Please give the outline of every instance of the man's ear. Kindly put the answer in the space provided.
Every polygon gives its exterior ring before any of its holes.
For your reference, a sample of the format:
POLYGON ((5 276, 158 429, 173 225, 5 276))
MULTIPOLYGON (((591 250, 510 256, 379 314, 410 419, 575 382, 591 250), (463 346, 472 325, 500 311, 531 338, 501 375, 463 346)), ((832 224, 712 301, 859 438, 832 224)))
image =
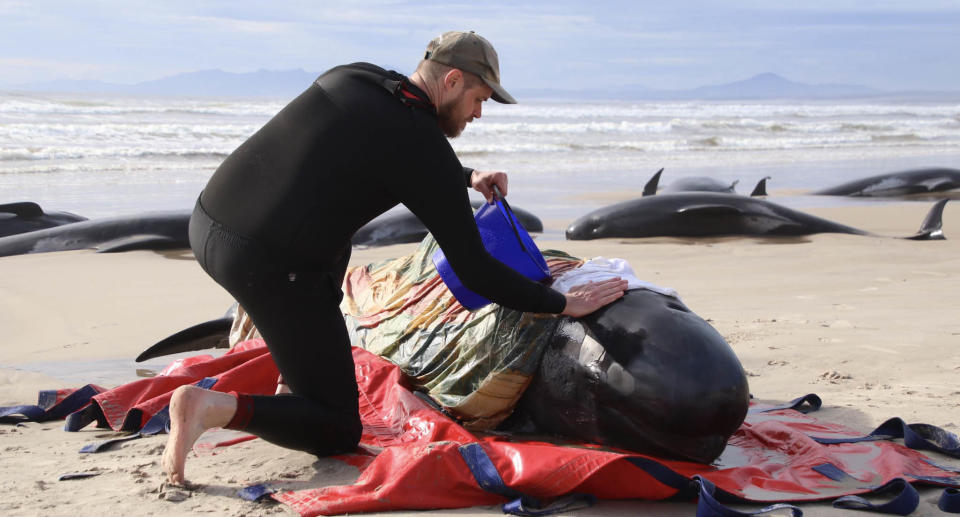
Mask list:
POLYGON ((454 68, 447 72, 444 77, 444 85, 447 90, 455 89, 462 86, 464 82, 464 78, 463 73, 461 70, 454 68))

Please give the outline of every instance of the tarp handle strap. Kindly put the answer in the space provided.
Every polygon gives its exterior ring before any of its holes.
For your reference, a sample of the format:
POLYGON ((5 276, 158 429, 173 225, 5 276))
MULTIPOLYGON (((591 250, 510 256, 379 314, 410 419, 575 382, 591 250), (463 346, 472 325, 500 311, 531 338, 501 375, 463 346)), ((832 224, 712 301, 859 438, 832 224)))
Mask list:
POLYGON ((789 409, 793 409, 805 414, 819 410, 822 405, 822 399, 816 394, 812 393, 796 398, 788 402, 778 405, 770 407, 751 409, 748 410, 749 413, 759 413, 789 409))
POLYGON ((713 483, 697 474, 693 478, 699 487, 699 498, 696 513, 696 517, 744 517, 761 515, 776 511, 789 510, 793 517, 802 517, 803 513, 801 509, 793 505, 781 503, 768 506, 754 512, 742 512, 728 507, 718 502, 714 495, 717 489, 713 483))
POLYGON ((960 438, 955 434, 938 427, 927 424, 906 424, 901 418, 895 417, 886 421, 866 436, 837 438, 827 437, 810 437, 816 441, 823 444, 852 443, 900 438, 904 438, 904 445, 911 449, 935 451, 956 458, 960 458, 960 438))
POLYGON ((593 505, 596 501, 596 497, 589 494, 570 494, 550 500, 543 501, 529 496, 507 486, 499 474, 496 467, 479 443, 469 443, 459 447, 459 452, 470 470, 479 486, 487 491, 511 500, 502 506, 503 512, 508 514, 533 517, 545 516, 585 508, 593 505))
POLYGON ((72 392, 58 403, 52 404, 50 392, 42 390, 39 397, 42 405, 25 405, 0 408, 0 422, 6 422, 24 420, 9 418, 15 415, 22 415, 26 420, 40 422, 61 419, 89 404, 93 396, 99 393, 100 389, 92 384, 88 384, 72 392))
POLYGON ((960 490, 953 488, 946 488, 938 500, 938 508, 943 511, 949 513, 960 513, 960 490))
POLYGON ((895 478, 870 493, 879 494, 897 492, 892 499, 882 504, 874 504, 859 496, 853 495, 840 497, 832 503, 835 508, 871 511, 881 513, 900 515, 907 515, 913 512, 919 505, 919 495, 917 491, 909 482, 902 478, 895 478))
MULTIPOLYGON (((482 489, 512 500, 502 506, 504 513, 525 516, 544 516, 590 506, 596 501, 596 497, 588 494, 570 494, 545 503, 511 488, 504 482, 492 461, 479 443, 471 443, 459 446, 459 451, 478 484, 482 489)), ((760 515, 789 508, 793 517, 802 517, 803 513, 798 507, 787 504, 774 504, 755 512, 745 513, 734 510, 718 502, 714 496, 717 490, 713 483, 699 476, 694 476, 693 480, 684 477, 652 459, 640 457, 629 457, 629 461, 662 483, 678 490, 684 495, 692 485, 698 498, 696 517, 742 517, 760 515)))

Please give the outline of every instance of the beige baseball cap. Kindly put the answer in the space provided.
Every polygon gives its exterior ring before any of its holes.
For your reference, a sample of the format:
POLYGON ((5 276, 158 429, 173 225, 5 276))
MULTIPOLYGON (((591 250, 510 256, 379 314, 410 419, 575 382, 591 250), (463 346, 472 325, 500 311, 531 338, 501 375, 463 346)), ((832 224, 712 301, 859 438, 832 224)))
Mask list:
POLYGON ((501 86, 498 59, 497 54, 490 42, 472 31, 448 31, 430 41, 427 47, 424 59, 430 60, 468 72, 478 76, 493 90, 491 97, 498 102, 506 104, 515 104, 516 100, 501 86))

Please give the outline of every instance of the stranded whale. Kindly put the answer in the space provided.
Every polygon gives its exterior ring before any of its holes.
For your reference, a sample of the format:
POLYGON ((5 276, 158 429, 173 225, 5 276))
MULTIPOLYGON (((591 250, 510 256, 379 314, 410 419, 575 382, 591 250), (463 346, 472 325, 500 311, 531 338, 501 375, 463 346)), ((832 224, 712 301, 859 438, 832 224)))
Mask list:
MULTIPOLYGON (((701 176, 681 177, 659 190, 663 192, 714 192, 736 194, 735 187, 740 180, 727 184, 713 178, 701 176)), ((664 169, 660 168, 644 186, 642 196, 651 196, 657 194, 661 175, 664 169)), ((767 176, 760 180, 749 196, 767 196, 766 181, 771 178, 767 176)))
MULTIPOLYGON (((702 192, 692 193, 678 193, 644 197, 607 206, 586 214, 575 221, 566 229, 566 238, 570 240, 586 240, 611 237, 630 238, 663 236, 695 237, 735 235, 760 236, 794 236, 821 233, 843 233, 861 235, 872 235, 865 231, 837 223, 760 199, 736 195, 702 192)), ((917 233, 907 238, 917 240, 929 240, 942 239, 942 212, 947 200, 941 200, 934 205, 917 233)))
POLYGON ((862 197, 889 197, 935 193, 960 188, 960 170, 947 168, 926 168, 878 175, 860 179, 812 192, 815 195, 855 196, 862 197))
MULTIPOLYGON (((533 375, 526 390, 519 397, 513 415, 497 427, 503 431, 547 433, 650 453, 707 463, 717 458, 746 415, 749 400, 748 379, 739 361, 722 336, 675 297, 644 289, 633 289, 609 305, 584 318, 531 319, 520 313, 503 321, 523 322, 497 342, 497 350, 524 349, 523 355, 532 354, 534 349, 542 351, 541 359, 524 375, 533 375), (535 345, 525 335, 536 324, 535 345)), ((223 318, 200 324, 166 338, 140 355, 138 361, 171 353, 222 346, 231 327, 223 318)), ((417 348, 406 351, 416 357, 414 362, 431 385, 444 384, 430 373, 432 347, 444 348, 440 338, 426 340, 428 350, 417 348)), ((361 341, 368 345, 381 337, 392 343, 390 323, 369 327, 367 318, 346 318, 359 326, 354 331, 369 332, 361 341)), ((446 335, 437 330, 450 322, 418 318, 417 328, 404 338, 404 349, 421 342, 419 333, 446 335)), ((520 370, 505 372, 483 371, 479 364, 467 370, 479 380, 506 375, 514 384, 520 370)), ((456 391, 472 380, 456 377, 449 386, 456 391)), ((496 383, 498 398, 511 399, 504 385, 496 383)), ((465 361, 472 344, 454 354, 465 361)), ((431 297, 424 289, 408 289, 419 297, 431 297)), ((421 284, 442 288, 442 284, 420 278, 421 284)), ((493 312, 491 318, 511 311, 504 309, 493 312)), ((395 313, 388 321, 406 321, 395 313)), ((244 328, 247 322, 240 319, 238 327, 244 328)), ((420 312, 408 316, 421 318, 420 312)))
POLYGON ((95 249, 99 252, 113 252, 144 249, 169 249, 189 247, 187 231, 190 211, 173 211, 169 212, 153 212, 128 216, 104 218, 77 222, 55 227, 0 238, 0 257, 23 254, 85 249, 95 249))
POLYGON ((503 426, 510 428, 518 422, 533 422, 533 429, 636 450, 708 463, 720 455, 728 439, 739 427, 747 413, 749 392, 746 374, 731 348, 716 330, 676 298, 645 289, 629 290, 622 298, 581 319, 565 318, 546 348, 538 370, 518 403, 517 410, 503 426))
POLYGON ((20 234, 87 220, 87 218, 68 212, 56 211, 48 212, 43 210, 36 202, 17 202, 6 204, 0 204, 0 237, 20 234))

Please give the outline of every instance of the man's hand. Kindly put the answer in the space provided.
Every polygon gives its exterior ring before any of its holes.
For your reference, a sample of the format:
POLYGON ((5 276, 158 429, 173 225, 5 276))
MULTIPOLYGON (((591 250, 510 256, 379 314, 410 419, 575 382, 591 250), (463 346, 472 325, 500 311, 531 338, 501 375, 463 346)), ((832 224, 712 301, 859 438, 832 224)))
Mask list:
POLYGON ((628 285, 627 281, 620 278, 614 278, 597 282, 590 282, 573 287, 565 294, 567 301, 566 306, 562 314, 574 317, 580 317, 591 313, 623 296, 628 285))
POLYGON ((507 196, 507 185, 508 181, 506 172, 496 171, 482 171, 474 170, 471 175, 471 186, 485 197, 488 203, 492 203, 494 195, 493 192, 493 185, 497 186, 503 196, 507 196))

